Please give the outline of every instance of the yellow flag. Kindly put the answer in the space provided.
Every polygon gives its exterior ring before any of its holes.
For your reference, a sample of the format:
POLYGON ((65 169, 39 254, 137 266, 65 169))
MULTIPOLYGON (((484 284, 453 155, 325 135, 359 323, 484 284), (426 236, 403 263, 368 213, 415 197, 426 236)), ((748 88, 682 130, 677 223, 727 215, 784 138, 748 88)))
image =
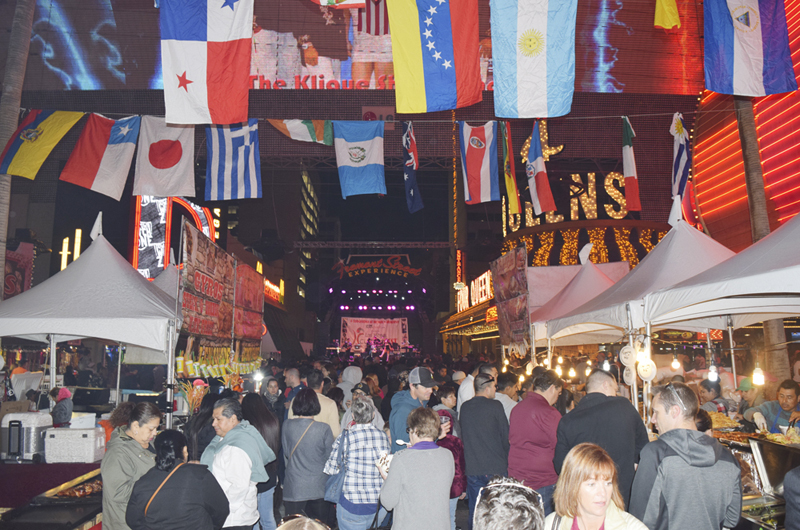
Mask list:
POLYGON ((676 0, 656 0, 654 24, 655 27, 661 27, 667 30, 681 27, 681 23, 677 6, 676 0))
POLYGON ((45 110, 33 110, 26 117, 15 132, 0 157, 0 174, 15 175, 33 180, 47 157, 62 138, 83 115, 83 112, 52 111, 45 110))

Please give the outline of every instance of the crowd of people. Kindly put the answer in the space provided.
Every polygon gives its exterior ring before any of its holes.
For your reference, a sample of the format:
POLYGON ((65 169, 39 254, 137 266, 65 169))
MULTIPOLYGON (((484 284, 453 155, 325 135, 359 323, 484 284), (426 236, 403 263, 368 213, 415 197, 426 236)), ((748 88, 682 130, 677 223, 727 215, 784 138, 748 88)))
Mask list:
MULTIPOLYGON (((616 374, 600 369, 590 371, 578 401, 557 372, 537 366, 531 373, 485 362, 442 363, 405 358, 392 362, 320 360, 285 366, 272 362, 262 367, 265 376, 257 391, 242 394, 228 390, 208 393, 184 429, 158 432, 162 413, 151 403, 124 404, 113 414, 114 426, 102 464, 104 527, 108 529, 214 529, 337 528, 349 530, 390 527, 399 530, 455 530, 458 501, 468 501, 468 530, 508 529, 615 530, 715 529, 736 527, 742 508, 741 468, 730 451, 702 431, 706 410, 736 413, 760 426, 779 426, 800 418, 800 388, 790 379, 780 384, 777 401, 764 401, 748 379, 739 383, 742 405, 722 400, 718 386, 701 384, 700 395, 679 380, 653 388, 651 423, 645 424, 630 401, 621 396, 616 374)), ((800 501, 800 467, 786 476, 787 522, 800 501)))

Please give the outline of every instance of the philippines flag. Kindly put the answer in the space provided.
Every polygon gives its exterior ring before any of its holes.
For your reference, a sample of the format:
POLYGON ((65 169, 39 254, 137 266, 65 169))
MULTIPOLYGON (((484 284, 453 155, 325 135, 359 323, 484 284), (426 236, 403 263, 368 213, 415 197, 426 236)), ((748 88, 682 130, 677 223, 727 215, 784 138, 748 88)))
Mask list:
POLYGON ((532 133, 529 153, 527 159, 526 172, 533 206, 535 214, 539 215, 545 212, 557 210, 546 171, 541 144, 539 125, 539 120, 535 120, 532 133))
POLYGON ((258 120, 252 117, 247 123, 236 125, 223 125, 206 127, 207 165, 205 199, 211 201, 262 198, 261 174, 258 132, 258 120))
POLYGON ((335 151, 343 198, 353 195, 366 194, 386 194, 384 167, 384 121, 376 121, 358 122, 354 121, 333 121, 335 151))
POLYGON ((60 176, 60 180, 74 184, 111 197, 119 201, 123 192, 130 168, 139 132, 141 118, 137 115, 114 121, 98 114, 91 114, 60 176))
POLYGON ((465 200, 468 205, 500 200, 498 164, 497 135, 497 121, 491 121, 480 127, 471 127, 463 121, 459 121, 459 138, 461 150, 461 159, 464 184, 465 200))
POLYGON ((160 8, 161 40, 161 53, 163 68, 163 81, 167 123, 180 124, 236 124, 248 121, 248 104, 250 61, 253 30, 253 0, 162 0, 160 8))
POLYGON ((778 0, 704 0, 704 47, 706 88, 714 92, 755 97, 798 90, 791 59, 784 1, 778 0))
POLYGON ((413 122, 403 122, 403 134, 402 139, 404 158, 404 177, 407 205, 410 214, 420 210, 424 207, 417 183, 416 173, 418 168, 418 155, 417 146, 413 130, 413 122))
POLYGON ((575 81, 575 37, 578 0, 491 0, 492 57, 494 72, 494 88, 495 116, 513 118, 557 117, 570 113, 575 81))

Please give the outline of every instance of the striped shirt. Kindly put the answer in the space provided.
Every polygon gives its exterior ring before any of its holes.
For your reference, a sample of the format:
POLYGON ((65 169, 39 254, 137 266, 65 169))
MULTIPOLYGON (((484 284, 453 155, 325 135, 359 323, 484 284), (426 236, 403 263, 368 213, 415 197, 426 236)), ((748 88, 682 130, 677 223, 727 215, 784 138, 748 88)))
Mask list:
POLYGON ((324 467, 324 474, 333 475, 339 472, 339 467, 337 463, 338 449, 343 437, 347 437, 346 445, 343 449, 342 459, 347 469, 343 487, 343 494, 346 500, 354 504, 362 504, 377 505, 383 480, 378 469, 375 464, 378 460, 382 451, 389 453, 390 449, 389 441, 385 433, 370 424, 355 424, 339 436, 334 443, 331 453, 324 467))
POLYGON ((386 0, 366 0, 366 7, 358 9, 358 31, 377 36, 389 34, 389 23, 388 12, 386 8, 386 0))

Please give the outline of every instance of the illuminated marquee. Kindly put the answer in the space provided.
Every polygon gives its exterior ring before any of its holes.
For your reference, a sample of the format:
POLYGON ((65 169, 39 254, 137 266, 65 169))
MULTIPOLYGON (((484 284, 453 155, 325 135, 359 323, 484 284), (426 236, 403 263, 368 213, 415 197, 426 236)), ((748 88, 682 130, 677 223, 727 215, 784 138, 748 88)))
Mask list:
POLYGON ((488 309, 487 309, 486 313, 485 322, 487 323, 497 321, 498 317, 497 306, 493 306, 488 309))
POLYGON ((344 276, 353 277, 368 274, 386 274, 404 277, 413 276, 419 276, 421 273, 421 268, 414 268, 401 264, 401 256, 392 256, 387 258, 369 262, 361 262, 350 264, 346 264, 343 262, 336 263, 331 269, 338 273, 341 280, 344 276))
POLYGON ((284 302, 284 283, 281 279, 278 286, 265 278, 264 281, 264 294, 266 300, 274 305, 282 305, 284 302))
POLYGON ((471 304, 474 306, 491 299, 494 296, 492 287, 491 272, 489 270, 471 282, 471 304))
POLYGON ((456 303, 457 301, 456 308, 457 312, 464 311, 470 307, 469 296, 469 289, 465 287, 465 288, 456 291, 456 303))

